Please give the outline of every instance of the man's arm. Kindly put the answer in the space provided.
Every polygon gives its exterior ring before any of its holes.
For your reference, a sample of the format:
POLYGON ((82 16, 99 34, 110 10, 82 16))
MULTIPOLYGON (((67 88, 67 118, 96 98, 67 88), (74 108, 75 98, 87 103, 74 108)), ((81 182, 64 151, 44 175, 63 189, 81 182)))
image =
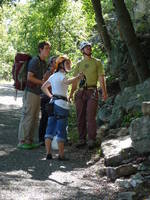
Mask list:
POLYGON ((106 83, 105 76, 104 75, 100 75, 99 78, 99 80, 102 91, 103 100, 106 101, 108 97, 106 83))
POLYGON ((37 79, 34 75, 34 73, 30 72, 28 72, 27 79, 29 81, 37 85, 42 85, 44 82, 44 80, 37 79))

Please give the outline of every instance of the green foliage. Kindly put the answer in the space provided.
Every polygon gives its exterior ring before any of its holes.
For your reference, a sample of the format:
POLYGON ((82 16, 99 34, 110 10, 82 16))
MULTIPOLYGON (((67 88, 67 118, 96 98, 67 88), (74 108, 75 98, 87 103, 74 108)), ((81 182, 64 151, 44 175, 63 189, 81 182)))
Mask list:
POLYGON ((115 76, 111 74, 108 75, 106 81, 107 79, 107 84, 108 86, 111 85, 112 82, 117 80, 116 76, 115 76))
POLYGON ((102 149, 101 148, 97 148, 96 154, 100 156, 101 158, 103 154, 102 152, 102 149))
POLYGON ((107 58, 105 53, 104 55, 104 53, 101 49, 99 44, 93 44, 92 50, 93 52, 93 56, 99 59, 100 59, 104 66, 104 68, 106 68, 107 62, 107 58))
POLYGON ((2 6, 4 4, 10 4, 10 5, 16 2, 14 1, 16 0, 0 0, 0 6, 2 6))
POLYGON ((91 1, 92 0, 82 0, 82 4, 83 14, 86 16, 87 22, 88 27, 87 28, 89 31, 90 33, 92 31, 91 28, 92 30, 95 24, 96 24, 95 20, 95 16, 94 11, 91 1))
POLYGON ((114 9, 113 5, 112 0, 101 0, 102 10, 102 11, 104 15, 112 12, 114 9))
MULTIPOLYGON (((4 63, 0 65, 1 66, 6 66, 6 63, 9 67, 8 74, 11 76, 10 72, 13 60, 16 52, 24 52, 29 53, 33 55, 37 55, 37 44, 42 40, 48 40, 52 43, 51 55, 68 54, 72 61, 76 63, 81 55, 78 49, 78 42, 88 37, 86 30, 87 23, 84 16, 82 12, 82 5, 80 1, 75 2, 71 0, 68 1, 64 0, 57 0, 53 1, 45 0, 43 1, 31 1, 23 5, 20 3, 13 7, 3 6, 3 12, 2 23, 5 34, 4 35, 0 29, 0 35, 2 35, 0 43, 2 48, 0 62, 4 63), (8 50, 8 46, 13 49, 11 53, 6 53, 8 50), (9 57, 11 62, 6 62, 9 57), (3 43, 8 44, 4 46, 3 43)), ((0 67, 0 72, 2 75, 4 68, 0 67)), ((0 75, 4 78, 6 76, 0 75)))
MULTIPOLYGON (((103 42, 98 33, 95 19, 95 15, 91 0, 80 0, 76 1, 72 0, 42 0, 44 1, 36 0, 27 0, 25 4, 19 3, 19 0, 15 1, 15 4, 4 4, 7 2, 14 2, 12 1, 7 0, 3 1, 0 1, 0 4, 4 3, 2 7, 0 7, 0 43, 1 47, 0 52, 1 53, 0 60, 0 77, 9 79, 11 76, 11 68, 14 57, 17 51, 29 53, 33 55, 37 55, 37 44, 42 40, 48 40, 52 43, 51 55, 68 54, 72 61, 73 65, 80 59, 82 55, 78 48, 79 43, 84 40, 89 40, 93 45, 93 56, 101 59, 106 69, 107 63, 107 58, 104 51, 103 42)), ((102 9, 103 15, 108 31, 111 36, 114 47, 118 41, 120 46, 120 37, 118 31, 116 31, 116 17, 114 13, 114 8, 111 0, 101 0, 102 9)), ((119 50, 116 57, 116 48, 111 59, 115 67, 119 60, 122 64, 122 57, 120 53, 120 47, 119 50)), ((126 4, 130 12, 131 16, 133 16, 134 8, 136 1, 127 0, 126 4)), ((137 26, 137 31, 144 32, 146 27, 149 27, 145 21, 137 26)))
MULTIPOLYGON (((15 54, 15 52, 10 40, 9 41, 9 37, 7 33, 7 21, 3 21, 1 17, 0 30, 0 44, 1 48, 0 49, 0 79, 11 80, 11 67, 10 67, 12 64, 12 60, 15 54)), ((2 11, 3 13, 3 9, 0 9, 2 11)))
POLYGON ((140 112, 136 111, 131 111, 133 112, 130 112, 124 116, 121 126, 124 126, 122 127, 127 126, 127 128, 134 119, 142 117, 144 115, 140 112))

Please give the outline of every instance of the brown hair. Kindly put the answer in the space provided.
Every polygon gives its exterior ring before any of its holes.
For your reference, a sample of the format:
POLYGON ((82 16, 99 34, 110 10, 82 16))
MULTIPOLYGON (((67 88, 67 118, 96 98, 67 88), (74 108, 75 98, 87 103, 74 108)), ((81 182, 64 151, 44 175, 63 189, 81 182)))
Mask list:
POLYGON ((49 45, 47 46, 51 46, 50 42, 46 41, 42 41, 44 42, 40 42, 38 45, 38 50, 40 54, 40 49, 44 49, 44 46, 49 45))

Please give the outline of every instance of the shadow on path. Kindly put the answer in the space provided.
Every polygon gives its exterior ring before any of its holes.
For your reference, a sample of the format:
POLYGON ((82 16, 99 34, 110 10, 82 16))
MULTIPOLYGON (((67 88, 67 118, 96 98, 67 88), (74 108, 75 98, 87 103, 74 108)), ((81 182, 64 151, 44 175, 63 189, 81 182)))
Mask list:
POLYGON ((74 167, 75 168, 80 168, 88 166, 86 164, 90 158, 90 154, 87 158, 86 154, 89 153, 85 150, 81 153, 86 155, 86 157, 85 158, 83 154, 82 163, 81 160, 77 160, 79 155, 75 153, 76 149, 73 148, 73 156, 72 153, 72 147, 66 147, 66 153, 67 155, 70 159, 70 161, 63 162, 57 160, 57 153, 55 150, 54 155, 54 159, 50 161, 45 160, 45 148, 43 147, 38 148, 40 149, 28 150, 21 150, 16 148, 17 144, 17 132, 19 123, 20 115, 21 114, 20 109, 11 109, 11 105, 10 107, 6 109, 0 110, 0 139, 1 137, 0 144, 0 171, 2 172, 6 172, 17 171, 22 170, 30 174, 32 179, 43 180, 47 180, 50 174, 55 171, 59 170, 64 172, 67 171, 72 171, 74 167), (63 165, 64 167, 61 166, 63 165))
MULTIPOLYGON (((87 164, 90 160, 92 155, 94 152, 89 151, 86 149, 76 149, 72 146, 66 146, 65 151, 66 156, 70 158, 70 161, 63 162, 57 160, 57 151, 54 151, 53 154, 54 159, 49 161, 45 160, 45 148, 41 147, 37 149, 31 150, 20 150, 16 148, 18 142, 17 137, 18 127, 21 114, 21 98, 22 94, 20 91, 17 101, 13 101, 14 95, 14 91, 10 85, 0 85, 0 199, 11 200, 77 200, 104 200, 104 195, 108 197, 107 190, 107 185, 100 189, 101 185, 101 180, 97 179, 92 170, 87 164), (85 176, 86 172, 88 174, 85 176)), ((110 185, 109 190, 110 194, 112 194, 113 189, 110 185)))

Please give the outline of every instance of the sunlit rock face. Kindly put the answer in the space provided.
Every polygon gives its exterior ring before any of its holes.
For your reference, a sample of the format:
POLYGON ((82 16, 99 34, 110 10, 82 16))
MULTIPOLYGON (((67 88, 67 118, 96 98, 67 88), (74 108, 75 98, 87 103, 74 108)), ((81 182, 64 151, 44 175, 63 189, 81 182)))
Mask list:
POLYGON ((142 30, 146 31, 148 28, 150 24, 150 1, 148 0, 137 0, 135 4, 134 3, 133 13, 133 17, 136 22, 137 22, 135 27, 136 31, 142 31, 142 30))
POLYGON ((138 19, 144 16, 146 16, 150 17, 150 10, 149 9, 150 5, 150 1, 148 0, 137 0, 134 8, 134 15, 136 19, 138 19))
POLYGON ((141 108, 143 100, 144 101, 149 101, 150 97, 150 92, 149 94, 150 88, 150 79, 147 79, 146 81, 141 84, 136 85, 136 86, 125 88, 122 93, 118 94, 115 99, 114 104, 112 111, 112 114, 110 118, 110 124, 111 126, 118 125, 119 127, 119 124, 123 118, 124 111, 126 113, 127 113, 131 111, 136 111, 141 112, 141 108))
POLYGON ((130 126, 129 130, 132 141, 132 144, 134 148, 135 148, 137 152, 142 153, 149 153, 150 151, 149 145, 150 143, 150 103, 149 101, 147 102, 143 102, 142 107, 142 111, 144 115, 144 116, 133 121, 130 126))

